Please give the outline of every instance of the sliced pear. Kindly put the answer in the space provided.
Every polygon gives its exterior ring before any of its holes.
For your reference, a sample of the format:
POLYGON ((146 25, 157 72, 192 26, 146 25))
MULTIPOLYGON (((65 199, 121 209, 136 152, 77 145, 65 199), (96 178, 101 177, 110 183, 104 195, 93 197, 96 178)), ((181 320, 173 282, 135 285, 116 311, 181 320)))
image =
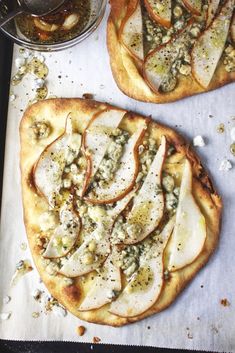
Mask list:
POLYGON ((86 175, 84 183, 83 191, 83 195, 85 193, 101 162, 102 161, 111 141, 110 135, 114 129, 118 127, 122 119, 126 113, 126 111, 115 109, 107 109, 101 112, 100 112, 93 117, 87 127, 84 133, 83 138, 83 147, 84 151, 87 161, 87 168, 86 175))
POLYGON ((123 317, 133 317, 141 314, 155 304, 161 292, 163 284, 163 253, 168 240, 172 232, 175 222, 174 216, 165 226, 152 246, 149 253, 140 258, 140 266, 137 272, 133 274, 130 281, 125 288, 116 301, 111 304, 109 311, 113 314, 123 317))
POLYGON ((147 128, 147 125, 144 121, 143 124, 137 128, 136 132, 130 137, 126 145, 125 145, 123 154, 119 162, 119 167, 116 172, 113 178, 107 186, 103 187, 97 187, 95 190, 95 196, 90 197, 88 193, 88 195, 85 199, 91 203, 96 204, 103 204, 112 203, 117 201, 124 197, 134 186, 137 175, 138 175, 139 167, 138 148, 142 141, 147 128))
POLYGON ((207 19, 206 26, 208 27, 211 23, 215 16, 219 6, 220 0, 209 0, 208 4, 207 19))
POLYGON ((196 80, 203 88, 207 88, 211 81, 224 49, 225 45, 228 35, 231 20, 233 12, 234 0, 227 0, 222 8, 220 12, 215 18, 211 24, 210 27, 206 29, 196 42, 191 53, 192 57, 192 71, 193 75, 196 80))
POLYGON ((138 232, 126 232, 129 234, 129 238, 124 239, 124 244, 133 244, 138 242, 142 240, 150 234, 158 225, 162 218, 164 210, 164 197, 161 184, 163 163, 164 163, 167 149, 166 140, 164 135, 161 140, 161 144, 151 165, 143 184, 138 193, 135 197, 133 201, 133 206, 127 218, 126 223, 126 227, 129 227, 138 225, 142 231, 138 232))
POLYGON ((115 256, 115 248, 105 262, 102 267, 97 276, 92 284, 92 286, 78 310, 80 311, 84 311, 97 309, 112 301, 115 297, 116 293, 120 291, 122 287, 121 278, 120 268, 116 265, 115 256))
POLYGON ((131 4, 129 4, 128 10, 126 15, 120 28, 119 37, 121 42, 133 56, 140 60, 144 59, 143 33, 143 23, 141 7, 139 0, 131 0, 131 4))
POLYGON ((81 229, 81 221, 79 215, 74 211, 73 207, 72 202, 65 202, 65 203, 60 210, 60 223, 56 229, 55 229, 54 233, 51 238, 43 255, 43 257, 48 258, 57 258, 64 257, 72 249, 75 244, 81 229))
POLYGON ((183 2, 185 6, 191 13, 195 15, 200 16, 202 8, 202 0, 183 0, 183 2))
POLYGON ((113 208, 107 211, 107 212, 109 219, 109 224, 111 225, 111 229, 113 225, 112 222, 114 222, 120 213, 124 210, 135 195, 137 191, 139 186, 137 185, 123 198, 116 202, 116 206, 113 208), (111 219, 111 223, 110 221, 111 219))
POLYGON ((64 261, 60 273, 68 277, 74 277, 81 276, 90 272, 98 268, 106 259, 110 252, 110 247, 109 240, 107 236, 107 230, 101 225, 94 231, 89 235, 87 235, 85 240, 82 244, 71 256, 68 260, 64 261))
POLYGON ((149 53, 145 60, 143 70, 144 77, 147 83, 154 92, 158 93, 162 82, 166 79, 169 74, 173 64, 178 56, 181 45, 185 40, 187 35, 187 31, 191 26, 191 22, 183 31, 171 40, 165 44, 157 48, 149 53))
POLYGON ((150 16, 161 25, 170 29, 171 25, 172 3, 172 1, 170 0, 145 0, 145 5, 147 9, 150 16))
POLYGON ((73 131, 73 126, 72 115, 67 116, 65 132, 48 146, 46 148, 42 153, 39 159, 34 168, 34 181, 36 186, 39 191, 47 200, 49 204, 52 208, 56 206, 56 199, 60 190, 62 186, 62 177, 63 173, 66 163, 68 153, 73 153, 74 158, 78 155, 81 145, 81 135, 73 131))
POLYGON ((231 27, 231 37, 234 44, 235 44, 235 15, 234 13, 231 27))
POLYGON ((176 213, 176 220, 175 227, 168 245, 169 257, 168 270, 173 271, 178 270, 193 262, 201 252, 203 248, 207 234, 205 218, 198 206, 192 194, 192 183, 193 177, 191 163, 186 159, 183 172, 180 190, 179 201, 176 213))

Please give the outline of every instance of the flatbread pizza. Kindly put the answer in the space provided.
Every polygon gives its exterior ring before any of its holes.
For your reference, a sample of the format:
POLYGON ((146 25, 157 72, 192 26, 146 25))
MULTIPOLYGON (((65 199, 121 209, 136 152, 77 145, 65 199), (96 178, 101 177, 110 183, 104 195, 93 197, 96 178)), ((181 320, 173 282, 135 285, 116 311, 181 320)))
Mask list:
POLYGON ((111 10, 108 22, 107 33, 107 40, 111 66, 114 78, 120 89, 127 95, 138 100, 156 103, 165 103, 175 101, 186 97, 216 89, 235 80, 235 47, 234 28, 235 24, 234 5, 234 0, 202 0, 198 1, 184 0, 180 1, 144 0, 110 0, 111 10))
POLYGON ((120 326, 141 320, 168 307, 208 260, 218 243, 221 209, 221 201, 198 157, 190 146, 177 132, 150 119, 107 104, 85 99, 50 99, 33 104, 26 111, 20 124, 22 190, 25 226, 32 255, 41 278, 51 294, 74 315, 85 321, 114 326, 120 326))

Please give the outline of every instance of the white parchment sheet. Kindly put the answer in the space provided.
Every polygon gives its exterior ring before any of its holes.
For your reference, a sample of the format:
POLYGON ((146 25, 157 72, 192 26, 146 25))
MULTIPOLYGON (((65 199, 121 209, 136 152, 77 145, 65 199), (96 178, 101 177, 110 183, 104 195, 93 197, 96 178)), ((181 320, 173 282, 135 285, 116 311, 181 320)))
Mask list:
MULTIPOLYGON (((19 162, 19 124, 24 110, 31 95, 32 78, 26 77, 20 85, 12 89, 17 97, 15 101, 9 104, 3 191, 0 248, 0 312, 12 312, 10 320, 0 321, 0 338, 19 340, 65 340, 91 342, 94 336, 100 337, 102 343, 145 345, 160 347, 235 352, 235 170, 235 158, 229 153, 230 131, 235 122, 232 118, 235 114, 235 83, 212 92, 182 100, 175 103, 160 105, 142 103, 127 97, 117 88, 111 73, 105 38, 107 14, 97 31, 81 44, 62 52, 44 54, 50 71, 48 77, 49 94, 61 97, 81 97, 83 93, 93 93, 96 100, 105 101, 127 109, 148 115, 175 128, 190 140, 197 135, 203 135, 207 146, 198 148, 198 152, 213 178, 216 187, 223 198, 224 205, 223 220, 220 243, 218 248, 205 268, 203 268, 179 297, 169 308, 161 313, 137 323, 121 328, 106 327, 82 322, 70 314, 65 317, 58 317, 53 313, 47 314, 41 313, 39 318, 32 318, 32 312, 41 310, 40 305, 33 298, 30 292, 39 287, 39 277, 35 269, 24 277, 14 288, 10 290, 10 281, 17 261, 30 257, 29 251, 21 251, 20 244, 27 241, 22 216, 19 162), (219 164, 226 157, 232 162, 234 168, 227 172, 219 171, 219 164), (75 328, 83 324, 87 329, 83 338, 77 335, 75 328), (225 132, 219 135, 215 128, 221 123, 225 123, 225 132), (10 295, 12 299, 9 304, 2 304, 4 295, 10 295), (230 306, 224 307, 219 303, 224 297, 230 302, 230 306)), ((19 47, 14 46, 13 73, 15 73, 14 59, 19 56, 19 47)))

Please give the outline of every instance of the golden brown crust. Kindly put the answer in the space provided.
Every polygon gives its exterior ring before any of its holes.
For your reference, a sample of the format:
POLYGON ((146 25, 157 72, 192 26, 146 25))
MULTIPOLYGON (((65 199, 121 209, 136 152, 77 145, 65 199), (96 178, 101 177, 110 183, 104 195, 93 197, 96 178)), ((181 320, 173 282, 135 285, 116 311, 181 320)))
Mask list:
MULTIPOLYGON (((82 133, 91 117, 100 110, 110 107, 109 105, 89 100, 75 99, 52 99, 39 102, 28 108, 24 115, 20 125, 22 190, 24 210, 24 218, 28 239, 35 264, 43 281, 52 295, 72 313, 81 319, 91 322, 115 326, 119 326, 138 321, 162 310, 169 306, 183 289, 208 260, 217 245, 219 235, 221 210, 222 206, 220 198, 214 190, 208 175, 200 163, 199 159, 188 143, 172 129, 152 121, 149 125, 149 134, 159 142, 161 135, 165 135, 169 143, 173 143, 177 150, 177 160, 174 168, 180 168, 180 161, 186 157, 192 162, 194 179, 193 184, 194 196, 206 219, 207 227, 207 237, 203 250, 194 262, 181 270, 171 273, 169 280, 165 281, 161 294, 154 306, 138 317, 122 318, 109 313, 107 305, 99 309, 86 312, 82 312, 77 310, 89 287, 92 274, 88 274, 85 286, 82 280, 77 278, 73 285, 66 283, 63 275, 50 276, 45 269, 45 264, 40 253, 40 248, 37 244, 37 235, 40 231, 38 218, 41 213, 47 210, 48 206, 44 198, 36 194, 35 189, 31 182, 31 173, 34 164, 45 147, 59 136, 63 131, 68 113, 77 114, 77 129, 82 133), (31 132, 31 126, 36 121, 45 121, 51 124, 52 132, 49 137, 33 143, 31 132)), ((127 114, 122 123, 123 128, 128 128, 131 132, 143 117, 135 114, 127 114)), ((165 170, 172 168, 172 163, 166 164, 165 170)), ((167 259, 167 247, 165 251, 167 259)))
MULTIPOLYGON (((118 0, 111 0, 111 13, 108 20, 107 31, 107 44, 110 57, 110 62, 113 75, 116 82, 121 91, 130 97, 144 102, 163 103, 172 102, 186 97, 205 92, 210 91, 235 81, 235 72, 227 72, 221 60, 218 66, 211 82, 207 89, 202 88, 191 75, 183 77, 182 74, 179 80, 179 83, 173 92, 165 93, 154 93, 145 81, 141 72, 140 66, 124 47, 120 43, 118 39, 118 35, 122 20, 127 9, 121 7, 118 0)), ((128 4, 128 1, 122 1, 122 6, 127 8, 128 4)))

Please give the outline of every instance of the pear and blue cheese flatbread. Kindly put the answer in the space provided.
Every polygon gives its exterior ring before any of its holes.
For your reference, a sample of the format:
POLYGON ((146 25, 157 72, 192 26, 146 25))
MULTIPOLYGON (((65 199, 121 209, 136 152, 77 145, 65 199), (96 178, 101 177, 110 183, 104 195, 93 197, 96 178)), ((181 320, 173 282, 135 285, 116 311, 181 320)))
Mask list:
POLYGON ((185 0, 181 1, 135 0, 110 0, 111 10, 108 22, 107 31, 107 40, 110 62, 114 78, 119 88, 127 95, 138 100, 156 103, 165 103, 175 101, 186 97, 216 89, 235 80, 235 58, 234 23, 235 19, 234 8, 234 0, 202 0, 198 1, 185 0))
POLYGON ((74 315, 85 321, 114 326, 120 326, 141 320, 168 307, 208 260, 218 242, 222 203, 198 157, 186 141, 173 130, 150 119, 104 103, 80 99, 51 99, 36 103, 26 110, 20 125, 22 190, 25 226, 32 255, 40 276, 52 295, 74 315))

